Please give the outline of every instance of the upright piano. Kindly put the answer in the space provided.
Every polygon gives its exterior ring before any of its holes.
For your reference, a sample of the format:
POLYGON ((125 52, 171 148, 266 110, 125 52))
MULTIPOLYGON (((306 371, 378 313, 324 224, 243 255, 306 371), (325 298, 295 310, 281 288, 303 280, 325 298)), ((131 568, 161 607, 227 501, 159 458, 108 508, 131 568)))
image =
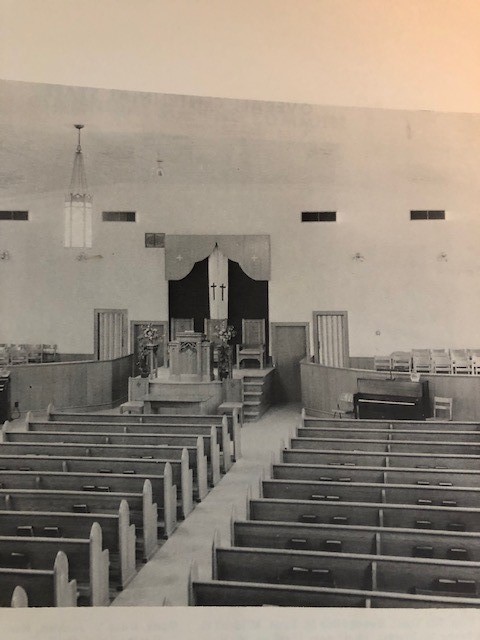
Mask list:
POLYGON ((409 380, 395 379, 364 379, 358 378, 357 383, 358 392, 354 395, 354 405, 356 417, 362 419, 425 420, 430 414, 430 407, 428 381, 413 382, 409 380))

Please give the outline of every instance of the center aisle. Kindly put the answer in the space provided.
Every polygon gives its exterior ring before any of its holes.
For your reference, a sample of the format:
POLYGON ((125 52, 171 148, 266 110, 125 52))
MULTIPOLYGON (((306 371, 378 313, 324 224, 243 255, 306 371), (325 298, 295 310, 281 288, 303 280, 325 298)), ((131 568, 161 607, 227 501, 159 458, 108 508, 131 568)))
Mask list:
POLYGON ((262 469, 268 469, 271 462, 271 452, 275 452, 277 459, 281 440, 286 441, 300 421, 300 405, 288 405, 280 407, 272 407, 258 422, 246 423, 242 430, 242 457, 230 470, 216 487, 211 489, 206 499, 197 505, 194 510, 149 562, 143 567, 135 578, 115 600, 111 606, 161 606, 166 597, 171 606, 187 606, 187 581, 191 561, 195 560, 198 566, 200 579, 211 579, 211 552, 214 530, 218 530, 224 545, 230 542, 230 520, 233 506, 239 518, 245 518, 247 488, 252 487, 253 496, 258 496, 258 482, 262 469))

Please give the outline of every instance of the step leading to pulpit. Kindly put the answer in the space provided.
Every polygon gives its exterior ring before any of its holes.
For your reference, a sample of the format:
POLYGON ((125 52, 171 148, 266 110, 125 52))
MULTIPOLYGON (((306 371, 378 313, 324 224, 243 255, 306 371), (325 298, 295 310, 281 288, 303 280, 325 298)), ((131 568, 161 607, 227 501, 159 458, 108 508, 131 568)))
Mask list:
POLYGON ((233 369, 233 379, 242 378, 242 397, 245 421, 252 422, 258 420, 272 404, 272 397, 274 368, 266 368, 264 369, 233 369))

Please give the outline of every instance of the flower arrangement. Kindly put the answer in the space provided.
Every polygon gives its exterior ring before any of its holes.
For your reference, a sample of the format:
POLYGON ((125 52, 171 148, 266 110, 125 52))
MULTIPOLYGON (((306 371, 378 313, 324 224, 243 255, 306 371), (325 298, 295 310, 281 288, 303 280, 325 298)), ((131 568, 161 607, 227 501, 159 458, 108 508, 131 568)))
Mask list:
POLYGON ((233 326, 232 325, 228 325, 228 326, 219 330, 217 335, 222 343, 227 344, 232 338, 236 336, 236 332, 233 326))
POLYGON ((143 329, 143 337, 147 340, 149 344, 153 344, 157 341, 159 336, 157 328, 155 327, 150 323, 143 329))
POLYGON ((142 377, 148 377, 150 372, 151 374, 149 362, 149 353, 153 346, 154 353, 156 352, 158 344, 158 337, 159 339, 158 329, 150 323, 144 326, 137 339, 138 351, 137 361, 136 363, 142 377))

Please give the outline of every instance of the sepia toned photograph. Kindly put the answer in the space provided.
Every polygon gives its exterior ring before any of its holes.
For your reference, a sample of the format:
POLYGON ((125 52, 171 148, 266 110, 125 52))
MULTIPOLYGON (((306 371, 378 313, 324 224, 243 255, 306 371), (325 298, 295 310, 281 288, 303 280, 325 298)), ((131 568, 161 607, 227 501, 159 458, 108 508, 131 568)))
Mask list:
POLYGON ((48 0, 0 0, 0 624, 8 639, 161 638, 280 638, 398 639, 475 637, 480 631, 480 270, 478 263, 480 183, 480 7, 472 0, 48 0))

